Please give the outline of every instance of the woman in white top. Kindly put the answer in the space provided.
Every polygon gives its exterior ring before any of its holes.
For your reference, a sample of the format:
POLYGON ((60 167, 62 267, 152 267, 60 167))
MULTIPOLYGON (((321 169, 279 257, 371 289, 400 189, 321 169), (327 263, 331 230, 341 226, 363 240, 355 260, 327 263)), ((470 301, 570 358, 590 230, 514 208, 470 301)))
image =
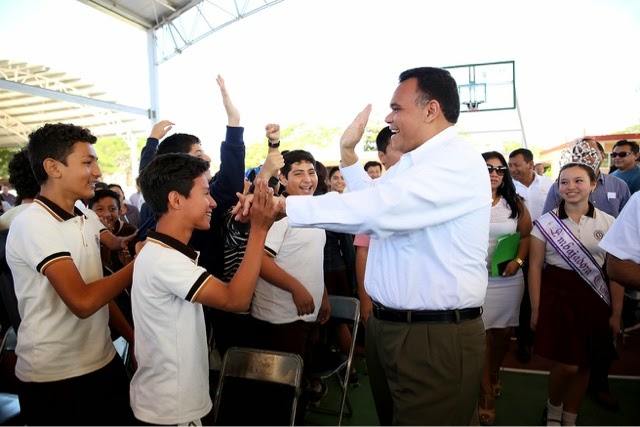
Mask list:
POLYGON ((482 154, 487 166, 491 183, 493 201, 491 211, 490 238, 487 262, 489 280, 482 315, 486 333, 486 349, 479 405, 479 417, 482 425, 493 425, 495 420, 495 398, 501 394, 499 371, 508 348, 513 329, 518 324, 520 303, 524 292, 524 278, 520 268, 528 255, 529 245, 529 235, 532 227, 531 218, 522 198, 517 195, 506 161, 500 153, 493 151, 482 154), (491 267, 493 255, 499 237, 511 234, 521 232, 520 242, 515 258, 507 263, 501 275, 491 276, 491 267))
POLYGON ((587 388, 591 363, 598 353, 613 352, 611 328, 617 333, 620 327, 623 288, 615 282, 608 283, 602 269, 606 252, 597 245, 614 222, 614 218, 594 207, 589 201, 589 196, 596 186, 595 170, 586 164, 568 163, 561 168, 558 179, 559 191, 562 199, 558 208, 541 216, 534 224, 530 246, 529 289, 532 311, 531 328, 536 331, 534 349, 537 354, 553 362, 549 375, 547 407, 545 413, 547 425, 575 425, 578 410, 587 388))

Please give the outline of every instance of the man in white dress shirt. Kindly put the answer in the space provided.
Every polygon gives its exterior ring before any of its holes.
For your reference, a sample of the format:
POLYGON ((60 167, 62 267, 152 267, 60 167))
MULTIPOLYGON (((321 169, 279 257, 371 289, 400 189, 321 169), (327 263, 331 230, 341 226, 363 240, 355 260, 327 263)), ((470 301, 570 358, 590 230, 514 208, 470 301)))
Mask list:
POLYGON ((403 71, 391 101, 391 112, 385 119, 394 134, 391 141, 393 147, 404 153, 398 163, 379 179, 371 180, 360 164, 354 150, 362 136, 371 110, 369 104, 345 131, 341 139, 341 171, 349 187, 349 193, 340 194, 333 192, 317 197, 293 196, 280 200, 292 227, 316 227, 338 232, 363 233, 372 236, 364 284, 373 302, 373 311, 366 326, 366 353, 369 375, 380 425, 477 425, 477 399, 484 357, 485 335, 481 314, 487 283, 485 259, 488 251, 491 192, 485 163, 479 153, 457 133, 454 127, 459 115, 460 105, 456 82, 445 69, 424 67, 403 71))
POLYGON ((614 223, 600 243, 599 246, 607 251, 607 272, 610 279, 618 282, 627 288, 631 289, 640 290, 640 192, 636 192, 631 198, 614 223))

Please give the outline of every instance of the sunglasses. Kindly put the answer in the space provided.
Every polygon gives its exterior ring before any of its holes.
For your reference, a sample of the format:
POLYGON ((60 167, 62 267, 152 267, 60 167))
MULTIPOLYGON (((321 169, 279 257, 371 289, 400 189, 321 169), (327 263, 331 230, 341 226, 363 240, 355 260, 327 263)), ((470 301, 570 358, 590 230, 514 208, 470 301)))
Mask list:
POLYGON ((617 157, 624 158, 628 155, 630 155, 635 154, 631 151, 622 151, 620 152, 614 152, 610 153, 611 158, 615 158, 617 157))
POLYGON ((500 166, 496 167, 488 165, 487 164, 488 173, 490 174, 494 171, 496 172, 498 176, 504 176, 506 172, 509 169, 505 166, 500 166))

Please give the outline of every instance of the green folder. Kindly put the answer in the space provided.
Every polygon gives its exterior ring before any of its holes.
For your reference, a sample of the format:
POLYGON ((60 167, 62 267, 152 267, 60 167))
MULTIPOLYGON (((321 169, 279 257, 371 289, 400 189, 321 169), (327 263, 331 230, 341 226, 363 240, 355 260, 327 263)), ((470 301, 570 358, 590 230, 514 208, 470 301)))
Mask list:
POLYGON ((509 234, 499 237, 494 251, 491 266, 491 275, 494 277, 501 276, 508 263, 516 257, 520 240, 520 231, 512 234, 509 234))

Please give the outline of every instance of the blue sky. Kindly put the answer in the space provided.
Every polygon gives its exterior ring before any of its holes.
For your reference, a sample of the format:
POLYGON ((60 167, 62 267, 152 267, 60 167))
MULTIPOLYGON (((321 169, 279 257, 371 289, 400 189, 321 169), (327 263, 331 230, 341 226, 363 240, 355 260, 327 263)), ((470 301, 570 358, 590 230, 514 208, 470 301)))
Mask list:
MULTIPOLYGON (((535 1, 463 0, 438 1, 382 0, 287 0, 211 35, 159 67, 161 117, 175 120, 178 130, 199 135, 213 150, 224 134, 225 118, 214 76, 220 72, 225 78, 233 99, 241 111, 247 142, 262 141, 264 124, 275 121, 286 127, 299 122, 344 127, 368 102, 373 104, 372 120, 382 121, 388 110, 388 103, 401 70, 418 66, 442 66, 512 60, 516 61, 516 83, 521 116, 529 146, 547 148, 585 134, 609 133, 640 122, 640 56, 635 45, 640 38, 640 2, 632 0, 539 0, 535 1)), ((144 106, 147 98, 145 34, 73 0, 7 0, 0 2, 0 58, 46 65, 81 77, 103 88, 121 103, 144 106)), ((463 114, 457 127, 467 131, 519 129, 518 113, 512 112, 463 114)), ((521 133, 472 133, 471 138, 487 147, 504 139, 521 140, 521 133)))

